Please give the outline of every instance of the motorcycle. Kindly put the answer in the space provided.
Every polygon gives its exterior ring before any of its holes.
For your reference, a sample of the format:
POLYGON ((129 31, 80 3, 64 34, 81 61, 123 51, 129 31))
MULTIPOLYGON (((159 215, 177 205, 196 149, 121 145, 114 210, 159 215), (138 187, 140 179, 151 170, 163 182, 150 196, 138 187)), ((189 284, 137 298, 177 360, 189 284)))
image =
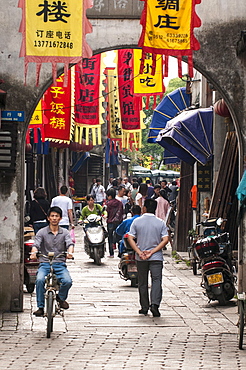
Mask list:
POLYGON ((24 283, 28 292, 29 293, 33 293, 34 289, 35 289, 36 275, 38 268, 39 264, 38 260, 30 260, 30 255, 32 247, 34 243, 34 232, 32 228, 28 227, 24 227, 24 283))
POLYGON ((137 287, 138 283, 138 276, 136 263, 135 256, 135 252, 131 247, 129 243, 127 238, 129 234, 125 234, 123 238, 124 245, 126 250, 121 256, 121 258, 118 266, 119 268, 119 273, 121 278, 125 280, 130 280, 131 282, 131 287, 137 287))
POLYGON ((199 262, 201 267, 202 279, 201 287, 205 289, 204 293, 210 300, 218 300, 220 305, 224 305, 234 297, 235 293, 236 271, 232 257, 232 246, 229 239, 229 233, 221 231, 220 227, 225 220, 221 218, 212 218, 214 219, 209 219, 201 223, 204 227, 203 238, 197 240, 194 244, 194 255, 199 262))
POLYGON ((84 235, 84 248, 87 255, 95 261, 93 262, 99 266, 101 265, 101 259, 104 257, 106 248, 105 243, 105 239, 107 234, 104 228, 101 215, 91 214, 84 221, 78 222, 83 225, 84 235))

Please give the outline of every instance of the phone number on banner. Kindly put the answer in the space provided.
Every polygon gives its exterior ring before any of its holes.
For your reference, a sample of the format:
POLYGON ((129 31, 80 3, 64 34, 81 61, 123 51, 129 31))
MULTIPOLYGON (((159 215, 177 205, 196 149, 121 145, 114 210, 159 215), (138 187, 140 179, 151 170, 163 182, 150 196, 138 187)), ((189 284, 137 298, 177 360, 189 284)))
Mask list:
POLYGON ((73 49, 73 43, 71 42, 55 41, 45 41, 35 40, 34 43, 34 47, 43 48, 64 48, 73 49))

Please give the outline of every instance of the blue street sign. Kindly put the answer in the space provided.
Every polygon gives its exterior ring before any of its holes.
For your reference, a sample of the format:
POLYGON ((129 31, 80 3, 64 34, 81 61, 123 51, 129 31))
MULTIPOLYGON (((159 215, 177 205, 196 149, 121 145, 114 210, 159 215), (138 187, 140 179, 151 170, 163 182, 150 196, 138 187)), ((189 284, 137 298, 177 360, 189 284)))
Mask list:
POLYGON ((1 111, 1 117, 2 121, 11 121, 9 122, 15 121, 20 122, 24 122, 24 111, 1 111))

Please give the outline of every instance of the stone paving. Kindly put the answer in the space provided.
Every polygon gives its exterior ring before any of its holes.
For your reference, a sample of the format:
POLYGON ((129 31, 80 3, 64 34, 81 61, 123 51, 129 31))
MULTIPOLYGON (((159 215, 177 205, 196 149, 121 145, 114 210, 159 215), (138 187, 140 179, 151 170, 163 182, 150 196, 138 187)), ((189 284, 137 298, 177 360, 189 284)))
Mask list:
POLYGON ((24 313, 0 313, 0 369, 28 370, 55 369, 144 369, 186 370, 207 369, 246 369, 246 342, 244 350, 238 350, 237 329, 237 309, 235 300, 222 308, 215 302, 209 304, 200 287, 201 275, 194 276, 191 269, 183 262, 178 263, 172 259, 170 248, 165 253, 165 260, 163 285, 164 289, 163 301, 160 308, 161 318, 153 318, 151 314, 144 316, 138 314, 139 306, 137 289, 130 287, 130 283, 119 278, 117 252, 114 259, 103 259, 103 266, 96 266, 83 251, 82 240, 82 228, 76 227, 77 244, 76 245, 75 260, 68 263, 74 283, 69 296, 70 309, 66 311, 64 317, 55 317, 54 330, 50 339, 46 339, 46 319, 33 317, 32 313, 36 308, 35 294, 24 293, 24 313))

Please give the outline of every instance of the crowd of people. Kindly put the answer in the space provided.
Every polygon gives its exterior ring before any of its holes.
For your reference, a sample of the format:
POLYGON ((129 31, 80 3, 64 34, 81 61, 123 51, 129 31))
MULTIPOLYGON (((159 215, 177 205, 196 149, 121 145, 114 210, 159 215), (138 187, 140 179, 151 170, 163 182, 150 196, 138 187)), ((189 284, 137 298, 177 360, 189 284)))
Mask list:
MULTIPOLYGON (((118 179, 110 178, 106 190, 100 178, 94 179, 90 187, 90 193, 86 198, 87 204, 82 210, 80 219, 85 219, 91 214, 101 214, 105 219, 107 224, 109 257, 113 259, 117 241, 119 258, 124 251, 124 244, 121 239, 125 234, 129 233, 129 242, 136 254, 139 282, 138 284, 141 308, 139 314, 147 314, 149 308, 154 316, 160 316, 159 307, 162 294, 161 282, 162 276, 163 256, 161 251, 166 245, 170 239, 168 229, 168 217, 170 209, 170 201, 176 201, 178 194, 178 187, 175 180, 169 185, 165 179, 153 186, 150 179, 144 183, 141 178, 133 178, 130 182, 127 177, 118 179), (151 291, 151 304, 149 304, 148 285, 148 275, 151 271, 152 286, 151 291)), ((30 223, 33 227, 36 237, 31 256, 32 260, 37 258, 37 252, 41 252, 44 257, 50 250, 67 250, 70 257, 73 251, 74 244, 68 230, 74 228, 73 219, 73 207, 72 200, 67 196, 68 188, 63 185, 60 189, 60 194, 52 199, 51 203, 46 199, 47 195, 43 188, 36 188, 30 210, 30 223)), ((56 270, 61 284, 57 298, 62 308, 67 309, 69 306, 66 300, 72 281, 63 259, 57 262, 56 270)), ((47 261, 42 257, 38 272, 36 285, 38 310, 34 314, 42 317, 44 313, 44 301, 43 297, 45 276, 49 267, 47 261)))
MULTIPOLYGON (((175 202, 178 195, 178 186, 176 181, 172 181, 169 185, 166 180, 163 180, 158 184, 153 185, 149 179, 144 183, 141 178, 133 178, 130 182, 128 177, 123 178, 119 177, 117 178, 110 178, 106 190, 104 187, 100 178, 94 179, 90 187, 90 193, 87 197, 87 209, 93 198, 95 204, 101 205, 106 205, 107 211, 107 216, 104 212, 104 216, 107 220, 109 251, 109 258, 114 258, 115 241, 117 238, 119 227, 125 219, 130 219, 127 222, 128 228, 125 232, 129 231, 131 223, 134 219, 136 214, 131 211, 135 210, 134 206, 138 206, 140 210, 139 215, 143 214, 143 209, 146 199, 154 199, 157 203, 155 214, 156 216, 168 224, 168 220, 171 207, 170 206, 171 201, 175 202)), ((98 212, 94 204, 90 209, 91 212, 97 214, 98 212)), ((122 243, 119 243, 119 251, 118 256, 120 257, 123 251, 122 247, 122 243)), ((82 210, 82 218, 83 220, 88 212, 82 210)))

